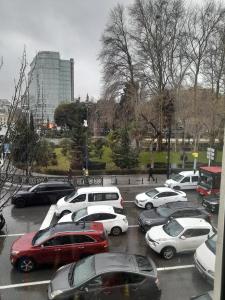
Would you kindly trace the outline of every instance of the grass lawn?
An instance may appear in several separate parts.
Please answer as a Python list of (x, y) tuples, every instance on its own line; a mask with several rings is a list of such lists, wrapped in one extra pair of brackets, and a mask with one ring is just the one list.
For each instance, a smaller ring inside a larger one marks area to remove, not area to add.
[[(144, 168), (152, 161), (162, 163), (167, 163), (167, 152), (152, 152), (152, 153), (145, 151), (141, 151), (139, 155), (139, 167)], [(40, 169), (44, 172), (48, 169), (55, 170), (60, 170), (68, 172), (70, 165), (70, 159), (68, 156), (64, 156), (61, 152), (61, 148), (56, 148), (55, 151), (58, 163), (56, 166), (52, 165), (45, 168)], [(101, 159), (97, 158), (92, 155), (90, 159), (94, 161), (105, 162), (107, 170), (116, 170), (120, 169), (113, 164), (111, 156), (112, 154), (111, 148), (104, 146), (103, 154)], [(180, 159), (180, 152), (171, 152), (171, 163), (175, 163), (179, 164), (182, 163)], [(206, 152), (200, 150), (198, 161), (202, 163), (208, 163), (206, 156)], [(216, 161), (221, 162), (222, 160), (222, 151), (217, 151)], [(187, 153), (188, 161), (193, 162), (194, 159), (191, 153)]]

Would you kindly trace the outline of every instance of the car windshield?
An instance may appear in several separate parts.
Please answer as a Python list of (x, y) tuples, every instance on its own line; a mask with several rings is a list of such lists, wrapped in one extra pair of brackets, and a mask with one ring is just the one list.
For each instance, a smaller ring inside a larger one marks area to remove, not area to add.
[(159, 215), (163, 217), (169, 217), (171, 215), (172, 211), (170, 208), (162, 207), (157, 208), (156, 210), (158, 214)]
[(180, 182), (184, 177), (185, 176), (178, 174), (176, 174), (174, 175), (170, 178), (177, 182)]
[(216, 254), (216, 246), (217, 238), (217, 234), (216, 234), (212, 236), (205, 242), (205, 243), (208, 248), (215, 254)]
[(80, 219), (88, 214), (87, 209), (88, 208), (83, 208), (85, 209), (82, 209), (78, 211), (73, 213), (72, 216), (72, 220), (75, 222), (79, 221)]
[(82, 260), (81, 260), (75, 265), (73, 281), (73, 285), (76, 287), (79, 286), (95, 276), (96, 275), (94, 261), (94, 256), (90, 256), (86, 258)]
[(148, 196), (152, 198), (159, 193), (156, 189), (152, 189), (146, 192), (147, 197)]
[(49, 229), (42, 230), (37, 233), (33, 239), (32, 244), (33, 245), (40, 245), (42, 243), (51, 236), (52, 232), (52, 228), (47, 228)]
[(39, 185), (38, 183), (37, 185), (33, 186), (29, 189), (29, 192), (33, 192)]
[(167, 223), (167, 224), (163, 226), (164, 231), (169, 235), (173, 237), (175, 237), (179, 235), (184, 229), (176, 220), (173, 220)]
[(77, 195), (78, 195), (76, 191), (73, 191), (72, 193), (66, 196), (65, 196), (64, 200), (68, 202), (69, 201), (73, 198), (77, 197)]

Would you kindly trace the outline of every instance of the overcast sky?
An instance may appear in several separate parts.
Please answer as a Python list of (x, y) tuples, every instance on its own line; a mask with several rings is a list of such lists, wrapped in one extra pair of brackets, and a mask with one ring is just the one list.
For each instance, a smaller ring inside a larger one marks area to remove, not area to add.
[[(74, 72), (75, 78), (75, 97), (81, 96), (82, 98), (86, 97), (87, 92), (91, 96), (98, 98), (100, 94), (101, 86), (101, 80), (100, 65), (97, 56), (100, 50), (100, 39), (109, 16), (110, 11), (118, 2), (127, 5), (133, 3), (133, 0), (46, 0), (0, 0), (0, 58), (3, 57), (4, 63), (0, 73), (0, 98), (11, 99), (13, 94), (14, 80), (18, 75), (23, 49), (25, 45), (29, 63), (38, 51), (59, 51), (62, 59), (74, 58), (75, 64)], [(203, 0), (185, 0), (185, 3), (199, 1)]]
[(75, 64), (74, 72), (75, 78), (75, 97), (79, 96), (85, 97), (87, 93), (91, 96), (98, 98), (100, 94), (101, 82), (100, 65), (96, 58), (100, 49), (100, 38), (108, 18), (110, 10), (119, 2), (125, 5), (132, 3), (132, 0), (122, 0), (120, 1), (110, 0), (13, 0), (0, 0), (0, 57), (3, 57), (4, 63), (0, 73), (0, 98), (11, 99), (13, 94), (14, 78), (18, 77), (18, 72), (23, 49), (25, 44), (29, 63), (38, 51), (59, 51), (62, 59), (74, 58)]

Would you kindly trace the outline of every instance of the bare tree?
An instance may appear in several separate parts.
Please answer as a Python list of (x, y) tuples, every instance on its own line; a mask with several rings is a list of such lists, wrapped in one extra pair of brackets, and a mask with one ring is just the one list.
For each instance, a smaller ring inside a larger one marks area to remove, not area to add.
[(115, 8), (111, 10), (109, 23), (108, 23), (104, 32), (101, 39), (102, 45), (102, 49), (99, 55), (99, 58), (103, 66), (103, 75), (104, 85), (105, 91), (107, 96), (111, 94), (114, 98), (118, 96), (128, 82), (136, 91), (136, 84), (134, 55), (133, 53), (132, 42), (127, 24), (127, 18), (125, 14), (125, 10), (123, 6), (118, 4)]
[(193, 113), (195, 125), (195, 133), (194, 140), (195, 140), (194, 147), (197, 151), (198, 143), (198, 136), (199, 128), (201, 125), (198, 120), (199, 113), (197, 109), (197, 90), (199, 82), (199, 78), (201, 74), (201, 69), (204, 59), (208, 53), (208, 45), (210, 40), (212, 36), (216, 32), (216, 28), (218, 24), (224, 16), (224, 10), (220, 4), (218, 5), (212, 0), (204, 3), (203, 7), (200, 7), (197, 5), (189, 11), (189, 16), (187, 24), (187, 32), (186, 36), (188, 40), (188, 45), (186, 53), (191, 65), (190, 69), (191, 73), (190, 79), (193, 81), (194, 92), (193, 105)]

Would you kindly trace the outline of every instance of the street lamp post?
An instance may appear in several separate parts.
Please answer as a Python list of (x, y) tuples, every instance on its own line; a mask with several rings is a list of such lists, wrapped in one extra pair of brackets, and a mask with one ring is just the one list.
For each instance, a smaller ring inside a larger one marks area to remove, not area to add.
[(167, 104), (165, 108), (167, 120), (168, 126), (168, 139), (167, 156), (167, 179), (169, 178), (170, 174), (170, 156), (171, 134), (172, 119), (173, 111), (174, 113), (174, 108), (173, 101), (170, 99), (168, 104)]

